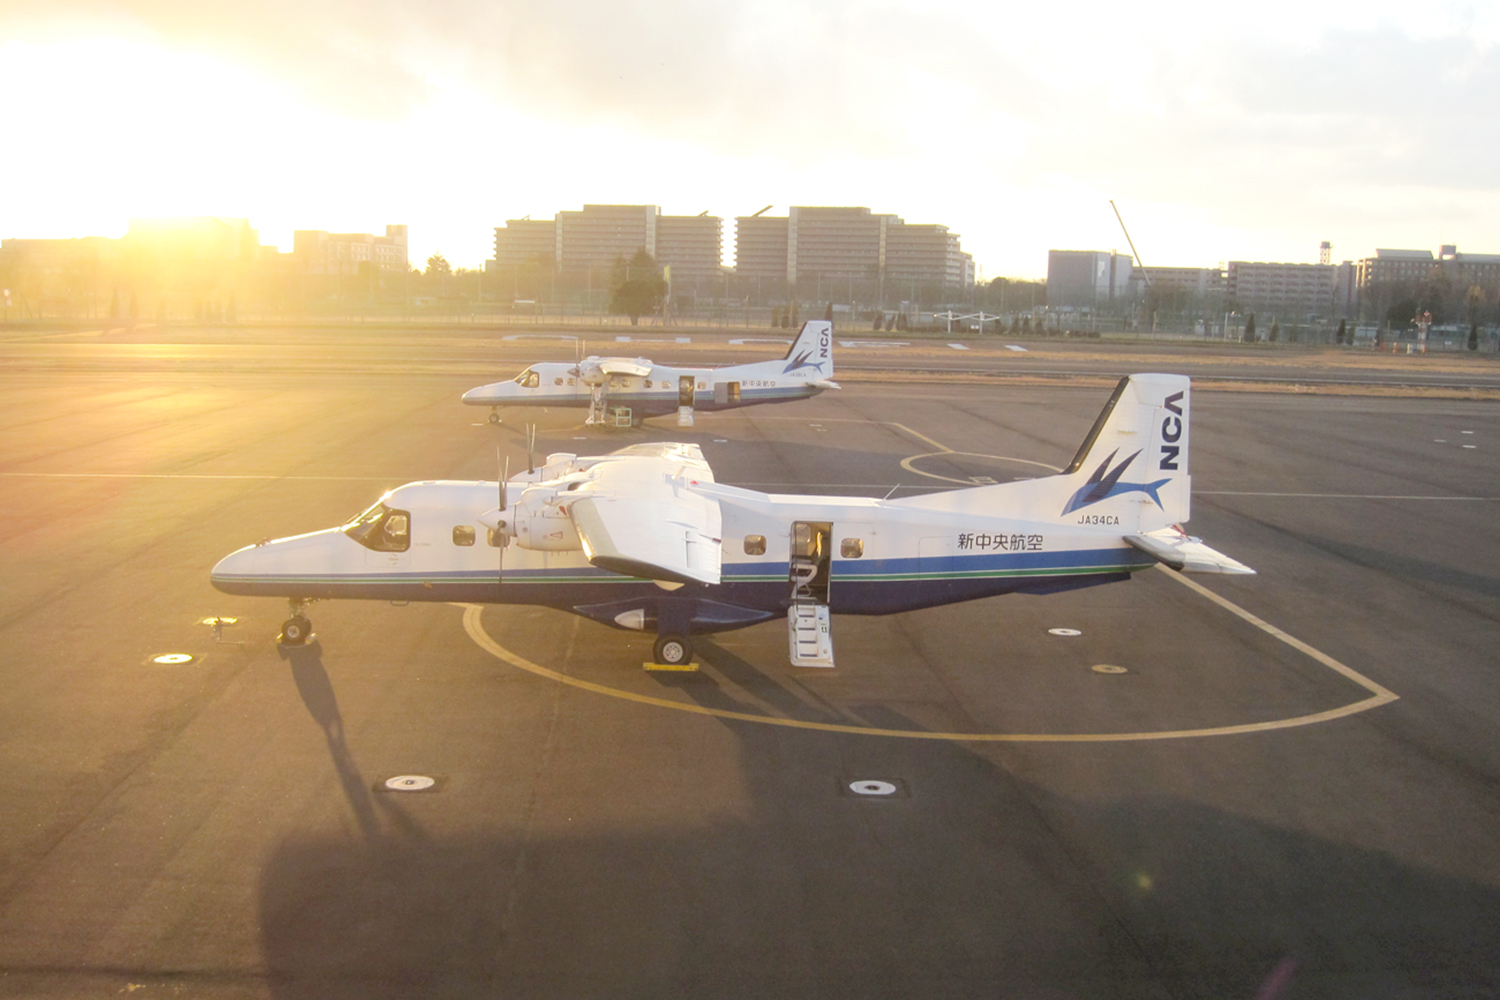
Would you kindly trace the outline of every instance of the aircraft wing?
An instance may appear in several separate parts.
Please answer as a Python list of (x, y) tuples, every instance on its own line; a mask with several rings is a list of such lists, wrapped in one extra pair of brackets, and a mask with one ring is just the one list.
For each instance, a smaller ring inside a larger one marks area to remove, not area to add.
[(620, 450), (591, 468), (592, 480), (572, 493), (565, 505), (591, 564), (622, 574), (670, 582), (720, 583), (722, 518), (718, 501), (689, 489), (696, 482), (712, 482), (712, 472), (695, 444), (638, 445)]
[(628, 375), (640, 377), (648, 376), (651, 372), (653, 367), (651, 362), (640, 359), (606, 358), (599, 361), (599, 368), (605, 375)]
[(1123, 536), (1126, 542), (1152, 556), (1171, 568), (1185, 572), (1233, 574), (1256, 574), (1253, 569), (1202, 543), (1201, 539), (1188, 535), (1175, 525), (1153, 531)]

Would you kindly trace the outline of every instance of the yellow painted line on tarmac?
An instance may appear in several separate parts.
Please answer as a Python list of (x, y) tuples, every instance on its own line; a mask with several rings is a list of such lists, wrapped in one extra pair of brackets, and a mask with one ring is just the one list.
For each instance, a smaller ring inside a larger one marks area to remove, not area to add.
[(1170, 574), (1243, 619), (1372, 692), (1372, 697), (1327, 711), (1280, 720), (1207, 728), (1145, 732), (1084, 734), (962, 733), (891, 729), (809, 721), (721, 709), (630, 692), (569, 676), (532, 662), (501, 646), (484, 630), (481, 619), (483, 605), (462, 604), (464, 629), (478, 646), (504, 662), (541, 677), (584, 690), (623, 700), (687, 713), (781, 727), (853, 735), (958, 742), (1095, 743), (1169, 740), (1247, 734), (1306, 726), (1342, 718), (1397, 700), (1398, 696), (1349, 667), (1258, 618), (1231, 602), (1174, 573)]
[(946, 454), (953, 453), (953, 449), (949, 448), (941, 443), (908, 427), (903, 424), (895, 422), (891, 422), (886, 425), (893, 427), (909, 435), (930, 445), (939, 450), (929, 454)]
[[(1383, 704), (1396, 700), (1399, 696), (1344, 664), (1267, 622), (1245, 609), (1206, 588), (1181, 573), (1162, 567), (1163, 572), (1169, 577), (1224, 608), (1263, 631), (1368, 690), (1372, 693), (1374, 703)], [(1336, 711), (1342, 716), (1363, 710), (1363, 702)]]
[(948, 482), (958, 483), (968, 487), (975, 485), (972, 479), (961, 479), (924, 471), (911, 464), (924, 458), (953, 455), (989, 459), (997, 461), (1015, 463), (1039, 467), (1054, 472), (1060, 472), (1061, 468), (1047, 463), (1006, 456), (956, 451), (925, 435), (897, 422), (887, 422), (886, 425), (897, 429), (908, 435), (934, 447), (937, 451), (913, 455), (901, 460), (900, 466), (911, 473)]

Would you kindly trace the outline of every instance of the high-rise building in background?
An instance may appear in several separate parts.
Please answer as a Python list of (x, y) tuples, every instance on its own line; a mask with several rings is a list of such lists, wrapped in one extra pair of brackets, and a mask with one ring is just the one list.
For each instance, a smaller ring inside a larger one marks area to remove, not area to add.
[(973, 258), (962, 251), (958, 236), (942, 225), (909, 225), (896, 215), (872, 213), (867, 207), (790, 206), (786, 217), (769, 217), (759, 213), (737, 218), (735, 274), (741, 282), (754, 281), (764, 290), (810, 298), (882, 300), (914, 297), (918, 288), (929, 297), (958, 294), (974, 283)]
[(655, 251), (653, 255), (660, 264), (669, 267), (673, 284), (720, 278), (723, 272), (722, 259), (722, 219), (705, 213), (695, 216), (657, 216)]
[(628, 260), (640, 249), (656, 257), (656, 224), (660, 209), (650, 205), (585, 205), (582, 211), (560, 211), (556, 217), (558, 240), (558, 265), (565, 268), (608, 268), (621, 258)]
[(532, 220), (529, 216), (521, 219), (507, 220), (505, 227), (494, 228), (494, 258), (487, 263), (487, 271), (492, 264), (501, 267), (518, 267), (536, 263), (555, 266), (558, 252), (556, 219)]
[(553, 220), (514, 219), (495, 229), (495, 255), (486, 270), (502, 270), (543, 262), (562, 270), (608, 270), (622, 259), (629, 261), (639, 250), (651, 255), (658, 265), (671, 266), (673, 281), (716, 278), (721, 274), (722, 219), (704, 213), (697, 216), (666, 216), (654, 205), (589, 205), (578, 211), (560, 211)]

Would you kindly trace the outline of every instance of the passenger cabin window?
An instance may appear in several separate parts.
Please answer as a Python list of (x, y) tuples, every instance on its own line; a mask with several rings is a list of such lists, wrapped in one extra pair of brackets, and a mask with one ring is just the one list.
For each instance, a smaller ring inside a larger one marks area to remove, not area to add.
[(364, 546), (375, 551), (398, 552), (407, 551), (410, 545), (410, 516), (408, 511), (389, 508), (382, 502), (373, 506), (344, 528), (344, 533)]
[(464, 525), (454, 526), (452, 533), (453, 544), (460, 546), (471, 546), (475, 544), (476, 536), (476, 532), (474, 526)]
[(859, 538), (845, 538), (841, 540), (840, 550), (843, 558), (850, 559), (854, 559), (861, 558), (863, 554), (863, 541)]
[(554, 386), (563, 386), (563, 377), (554, 377)]
[(506, 537), (504, 533), (495, 529), (487, 529), (487, 544), (491, 547), (500, 548), (505, 546)]
[(524, 388), (535, 388), (539, 387), (540, 377), (537, 372), (527, 368), (513, 380)]
[(745, 535), (743, 546), (745, 554), (752, 555), (763, 555), (766, 551), (766, 538), (762, 535)]

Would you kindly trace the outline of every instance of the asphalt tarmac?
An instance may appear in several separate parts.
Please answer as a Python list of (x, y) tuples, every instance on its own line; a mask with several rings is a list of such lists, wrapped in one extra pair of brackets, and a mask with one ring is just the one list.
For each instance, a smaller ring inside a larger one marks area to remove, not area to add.
[[(290, 654), (275, 644), (284, 604), (216, 593), (207, 577), (217, 558), (254, 540), (340, 524), (395, 484), (425, 478), (494, 479), (496, 442), (521, 462), (521, 430), (456, 402), (478, 379), (448, 371), (295, 371), (268, 347), (240, 352), (231, 369), (133, 361), (68, 372), (22, 363), (0, 370), (0, 492), (5, 573), (0, 578), (0, 995), (22, 997), (735, 997), (1490, 998), (1500, 993), (1500, 574), (1500, 407), (1485, 402), (1198, 392), (1193, 442), (1194, 532), (1260, 575), (1184, 580), (1166, 570), (1071, 595), (1006, 597), (882, 618), (835, 617), (836, 671), (790, 668), (780, 622), (698, 640), (698, 674), (645, 673), (649, 639), (541, 608), (323, 602), (309, 609), (319, 640)], [(539, 451), (598, 452), (645, 440), (696, 440), (723, 482), (780, 492), (903, 493), (1038, 474), (1068, 461), (1108, 393), (1096, 387), (860, 384), (811, 400), (611, 432), (581, 429), (576, 411), (541, 415)], [(436, 779), (425, 791), (387, 791), (385, 781), (408, 774)]]
[[(499, 325), (451, 324), (433, 327), (359, 325), (179, 327), (140, 326), (52, 332), (0, 327), (0, 365), (65, 375), (109, 372), (213, 374), (247, 368), (266, 373), (393, 374), (455, 374), (486, 381), (512, 377), (533, 361), (573, 360), (580, 353), (649, 358), (663, 364), (712, 366), (752, 362), (782, 356), (792, 332), (762, 328), (716, 329), (647, 326)], [(1226, 342), (1210, 338), (1109, 341), (971, 334), (889, 334), (839, 328), (834, 335), (835, 374), (844, 379), (879, 380), (973, 376), (996, 380), (1073, 381), (1088, 377), (1113, 381), (1127, 373), (1168, 368), (1199, 379), (1278, 386), (1294, 385), (1341, 391), (1377, 388), (1415, 388), (1490, 399), (1500, 398), (1500, 359), (1486, 341), (1485, 350), (1407, 353), (1418, 345), (1408, 340), (1385, 348)]]

